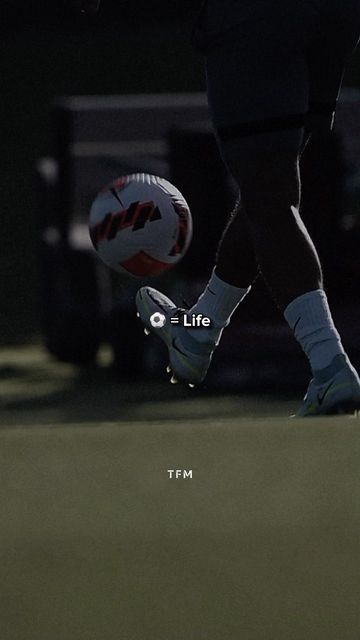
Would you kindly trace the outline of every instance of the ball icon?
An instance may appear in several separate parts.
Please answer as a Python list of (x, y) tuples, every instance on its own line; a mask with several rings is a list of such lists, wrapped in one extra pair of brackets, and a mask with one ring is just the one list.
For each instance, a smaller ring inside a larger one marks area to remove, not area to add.
[(158, 312), (155, 313), (150, 316), (150, 322), (153, 328), (161, 328), (165, 325), (166, 319), (165, 315)]

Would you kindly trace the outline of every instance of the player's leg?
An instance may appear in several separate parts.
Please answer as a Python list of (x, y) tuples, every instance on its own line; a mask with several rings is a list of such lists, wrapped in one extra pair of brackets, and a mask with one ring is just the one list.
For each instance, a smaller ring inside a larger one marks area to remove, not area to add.
[[(297, 339), (311, 362), (315, 357), (315, 363), (324, 365), (322, 369), (312, 366), (314, 376), (298, 414), (302, 416), (336, 412), (360, 407), (360, 385), (358, 375), (343, 352), (329, 363), (330, 356), (335, 354), (328, 340), (330, 327), (334, 328), (325, 292), (321, 289), (295, 299), (285, 308), (285, 316)], [(336, 105), (345, 67), (355, 49), (360, 33), (360, 3), (356, 0), (336, 0), (330, 7), (322, 8), (323, 14), (320, 27), (307, 48), (307, 54), (309, 73), (309, 112), (307, 118), (307, 125), (315, 138), (321, 136), (330, 130), (333, 124)]]
[[(279, 131), (272, 132), (273, 142), (268, 145), (261, 138), (253, 123), (253, 131), (250, 126), (221, 127), (219, 131), (224, 153), (231, 170), (240, 185), (244, 208), (248, 217), (256, 254), (262, 272), (272, 292), (310, 361), (314, 377), (305, 401), (300, 411), (300, 415), (330, 412), (335, 409), (358, 406), (360, 402), (359, 381), (345, 354), (338, 334), (334, 326), (322, 284), (321, 269), (315, 250), (299, 216), (296, 195), (296, 182), (297, 162), (293, 153), (286, 151)], [(324, 18), (324, 30), (320, 29), (309, 50), (308, 58), (310, 73), (310, 111), (307, 122), (317, 136), (331, 123), (345, 61), (355, 43), (358, 28), (350, 18), (359, 16), (358, 5), (349, 3), (349, 12), (341, 23), (343, 10), (338, 14), (339, 21), (327, 23)], [(272, 156), (271, 146), (276, 150), (276, 158)], [(262, 122), (262, 131), (266, 127), (266, 122)], [(246, 139), (241, 139), (241, 133), (246, 135)], [(336, 39), (338, 50), (333, 46)]]
[[(253, 245), (253, 240), (250, 231), (249, 224), (240, 195), (234, 208), (231, 212), (219, 243), (216, 258), (216, 275), (223, 281), (232, 285), (246, 290), (261, 274)], [(302, 155), (304, 151), (309, 149), (313, 143), (314, 139), (311, 133), (311, 129), (306, 125), (300, 149), (300, 162), (302, 159)], [(321, 271), (320, 263), (318, 265)]]
[(283, 309), (296, 297), (306, 292), (322, 287), (322, 277), (320, 264), (315, 248), (299, 215), (300, 195), (299, 158), (303, 133), (302, 129), (282, 130), (260, 134), (256, 133), (256, 123), (254, 123), (254, 134), (223, 141), (223, 152), (230, 170), (240, 186), (243, 207), (246, 214), (256, 256), (261, 272), (279, 307)]
[[(329, 411), (352, 400), (359, 403), (360, 397), (358, 378), (345, 355), (339, 336), (334, 326), (323, 287), (321, 269), (315, 249), (299, 215), (300, 188), (298, 173), (299, 143), (296, 150), (296, 135), (286, 129), (286, 117), (233, 124), (218, 127), (224, 155), (241, 189), (243, 207), (248, 219), (257, 260), (264, 276), (273, 294), (310, 361), (314, 376), (313, 388), (301, 410), (301, 414)], [(348, 16), (343, 23), (343, 30), (347, 35), (340, 43), (340, 51), (329, 57), (329, 48), (317, 35), (309, 49), (310, 77), (299, 83), (299, 96), (301, 100), (301, 86), (310, 85), (310, 111), (305, 120), (316, 135), (330, 124), (346, 56), (354, 43), (354, 26)], [(226, 295), (226, 282), (233, 284), (238, 282), (236, 244), (236, 225), (228, 228), (219, 251), (219, 263), (223, 259), (230, 269), (224, 271), (224, 282), (217, 284), (222, 295)], [(208, 58), (208, 75), (215, 119), (221, 118), (224, 93), (232, 94), (230, 82), (224, 91), (224, 63), (217, 68), (219, 56), (211, 54)], [(209, 311), (216, 301), (208, 294), (209, 286), (194, 308)], [(291, 60), (298, 81), (301, 74), (301, 59), (295, 55)], [(336, 34), (332, 33), (331, 43), (333, 53)], [(312, 402), (314, 393), (321, 401)], [(314, 50), (320, 52), (314, 63)], [(292, 120), (296, 129), (296, 122), (295, 109)], [(355, 6), (348, 7), (350, 15)], [(291, 150), (291, 138), (295, 143)], [(319, 96), (319, 86), (323, 89)], [(325, 384), (326, 400), (323, 392)], [(229, 318), (233, 309), (229, 309)]]
[(259, 274), (259, 269), (254, 250), (248, 222), (240, 196), (234, 208), (231, 212), (218, 246), (216, 258), (216, 273), (219, 278), (228, 283), (236, 287), (247, 289), (257, 278)]

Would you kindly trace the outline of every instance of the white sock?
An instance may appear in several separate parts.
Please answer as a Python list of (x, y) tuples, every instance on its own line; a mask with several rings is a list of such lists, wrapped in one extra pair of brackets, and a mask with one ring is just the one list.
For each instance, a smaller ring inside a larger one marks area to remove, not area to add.
[(288, 305), (284, 312), (285, 318), (309, 360), (313, 373), (328, 366), (337, 355), (344, 354), (344, 350), (341, 341), (340, 337), (334, 325), (325, 292), (321, 288), (299, 296)]
[(219, 341), (224, 327), (229, 324), (231, 317), (238, 306), (250, 290), (251, 286), (245, 289), (233, 286), (220, 279), (215, 273), (215, 268), (205, 289), (194, 306), (190, 309), (189, 313), (201, 314), (211, 319), (212, 323), (211, 329), (199, 331), (192, 329), (188, 332), (201, 342), (211, 340)]

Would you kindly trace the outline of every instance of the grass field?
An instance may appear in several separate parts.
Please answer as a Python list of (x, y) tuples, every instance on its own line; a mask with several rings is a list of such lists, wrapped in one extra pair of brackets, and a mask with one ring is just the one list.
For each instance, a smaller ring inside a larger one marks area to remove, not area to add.
[[(110, 381), (102, 369), (81, 375), (68, 366), (51, 363), (37, 347), (0, 352), (2, 401), (0, 438), (1, 564), (0, 638), (6, 640), (357, 640), (360, 636), (360, 464), (360, 432), (358, 419), (338, 418), (293, 421), (286, 416), (297, 407), (293, 399), (195, 395), (156, 382), (140, 389)], [(192, 470), (192, 478), (169, 479), (168, 469)]]

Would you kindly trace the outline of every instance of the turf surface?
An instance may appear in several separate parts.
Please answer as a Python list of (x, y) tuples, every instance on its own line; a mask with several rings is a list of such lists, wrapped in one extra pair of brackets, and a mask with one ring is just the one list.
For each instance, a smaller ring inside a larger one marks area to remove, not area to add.
[[(286, 417), (292, 403), (250, 398), (174, 396), (161, 403), (164, 387), (158, 382), (150, 389), (142, 388), (142, 404), (133, 391), (114, 383), (105, 399), (95, 393), (91, 377), (82, 386), (72, 368), (51, 363), (37, 350), (31, 349), (2, 353), (2, 405), (0, 437), (1, 563), (2, 584), (0, 610), (1, 640), (289, 640), (358, 640), (360, 636), (359, 594), (360, 590), (360, 435), (358, 419), (340, 418), (295, 421)], [(168, 469), (193, 470), (192, 479), (169, 479)], [(115, 401), (117, 388), (119, 399), (117, 418), (104, 409)], [(78, 406), (86, 402), (93, 420)]]

